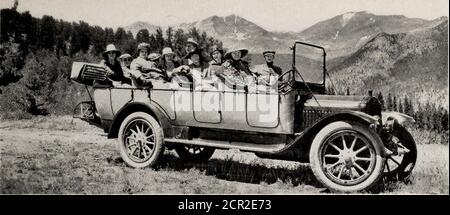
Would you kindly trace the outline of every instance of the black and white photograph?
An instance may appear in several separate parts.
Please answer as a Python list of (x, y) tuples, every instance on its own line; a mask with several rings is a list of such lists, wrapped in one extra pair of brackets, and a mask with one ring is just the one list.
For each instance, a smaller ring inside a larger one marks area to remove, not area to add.
[(170, 195), (259, 196), (253, 200), (229, 200), (217, 202), (193, 202), (185, 198), (173, 205), (173, 210), (199, 210), (206, 213), (223, 209), (254, 209), (266, 212), (277, 205), (263, 196), (296, 195), (348, 196), (353, 195), (449, 195), (449, 104), (448, 25), (449, 3), (445, 0), (225, 0), (0, 0), (0, 194), (5, 195), (86, 195)]

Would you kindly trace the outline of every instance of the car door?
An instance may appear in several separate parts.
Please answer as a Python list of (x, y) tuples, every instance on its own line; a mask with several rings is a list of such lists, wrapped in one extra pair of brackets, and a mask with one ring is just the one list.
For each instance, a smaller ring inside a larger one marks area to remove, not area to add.
[(270, 128), (274, 128), (278, 126), (279, 122), (279, 97), (278, 93), (270, 92), (265, 93), (259, 92), (248, 92), (247, 95), (247, 101), (246, 108), (247, 112), (246, 117), (248, 125), (254, 127)]
[(220, 105), (221, 101), (221, 93), (216, 90), (194, 90), (192, 94), (193, 98), (192, 99), (192, 103), (194, 119), (198, 122), (207, 123), (220, 123), (222, 118)]

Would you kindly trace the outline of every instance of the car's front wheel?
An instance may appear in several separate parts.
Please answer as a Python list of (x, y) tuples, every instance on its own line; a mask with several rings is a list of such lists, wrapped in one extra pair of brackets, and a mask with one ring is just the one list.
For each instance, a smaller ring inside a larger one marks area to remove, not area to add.
[(150, 115), (144, 112), (135, 112), (126, 117), (120, 126), (118, 138), (119, 142), (120, 154), (125, 163), (134, 168), (141, 168), (149, 166), (153, 166), (157, 163), (159, 158), (163, 155), (164, 151), (163, 130), (157, 121)]
[(195, 146), (189, 145), (180, 145), (175, 148), (176, 152), (182, 160), (196, 162), (205, 162), (209, 160), (212, 156), (214, 154), (215, 150), (214, 148)]
[(331, 123), (320, 130), (314, 139), (310, 151), (310, 164), (313, 172), (317, 179), (326, 187), (335, 192), (356, 192), (369, 189), (372, 186), (376, 184), (382, 175), (384, 166), (384, 159), (382, 155), (382, 141), (376, 133), (365, 126), (357, 122), (349, 122), (340, 121)]

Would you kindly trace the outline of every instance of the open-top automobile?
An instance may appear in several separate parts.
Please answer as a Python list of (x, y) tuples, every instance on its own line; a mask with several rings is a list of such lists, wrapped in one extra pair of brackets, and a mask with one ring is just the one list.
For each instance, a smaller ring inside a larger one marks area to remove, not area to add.
[[(155, 83), (151, 86), (118, 86), (106, 81), (107, 77), (101, 67), (95, 64), (77, 62), (73, 64), (71, 78), (77, 82), (93, 88), (93, 95), (89, 94), (90, 100), (79, 104), (75, 109), (74, 116), (104, 129), (109, 138), (117, 138), (122, 159), (131, 167), (140, 168), (156, 165), (165, 150), (175, 150), (181, 159), (199, 162), (205, 162), (212, 156), (215, 150), (238, 149), (242, 151), (255, 153), (259, 157), (309, 163), (314, 174), (325, 187), (336, 192), (356, 192), (369, 189), (383, 177), (403, 180), (409, 176), (415, 164), (417, 155), (416, 144), (404, 124), (415, 122), (413, 118), (404, 114), (395, 112), (382, 112), (382, 104), (369, 92), (364, 96), (350, 96), (326, 95), (326, 53), (323, 47), (298, 41), (293, 44), (291, 68), (280, 75), (277, 90), (253, 90), (249, 87), (242, 89), (220, 83), (211, 88), (197, 88), (190, 84), (174, 81), (163, 84)], [(308, 50), (313, 50), (321, 55), (314, 58)]]

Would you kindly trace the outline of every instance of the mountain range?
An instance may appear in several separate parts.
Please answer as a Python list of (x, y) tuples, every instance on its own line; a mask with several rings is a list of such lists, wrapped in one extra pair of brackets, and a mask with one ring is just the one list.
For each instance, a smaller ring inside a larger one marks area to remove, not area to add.
[[(290, 53), (290, 48), (295, 40), (299, 40), (312, 43), (323, 46), (327, 49), (328, 56), (332, 58), (348, 55), (356, 51), (365, 43), (381, 32), (390, 33), (399, 33), (413, 31), (417, 29), (429, 27), (429, 26), (446, 18), (431, 20), (427, 20), (415, 18), (409, 18), (400, 15), (380, 16), (363, 11), (361, 12), (351, 12), (339, 15), (329, 19), (319, 22), (312, 26), (300, 32), (275, 32), (269, 31), (246, 19), (236, 15), (231, 15), (223, 17), (213, 16), (207, 18), (199, 21), (187, 23), (182, 23), (172, 27), (187, 30), (194, 27), (222, 41), (225, 47), (230, 48), (247, 47), (252, 53), (259, 53), (264, 50), (269, 49), (273, 49), (280, 53)], [(157, 26), (150, 23), (139, 21), (123, 28), (130, 31), (135, 35), (141, 29), (148, 29), (150, 33), (156, 32)]]
[[(346, 92), (348, 87), (352, 94), (366, 94), (367, 89), (372, 89), (376, 92), (391, 93), (398, 96), (409, 95), (416, 103), (423, 103), (430, 102), (448, 109), (449, 93), (448, 84), (448, 17), (442, 17), (432, 20), (409, 18), (402, 15), (376, 15), (364, 11), (345, 13), (317, 23), (299, 32), (271, 32), (239, 16), (231, 15), (224, 17), (212, 16), (200, 21), (180, 24), (173, 27), (186, 30), (194, 27), (222, 41), (225, 48), (245, 47), (255, 54), (267, 49), (273, 49), (281, 53), (291, 53), (290, 48), (295, 40), (299, 40), (323, 46), (327, 52), (329, 77), (327, 83), (339, 92)], [(152, 33), (157, 27), (151, 24), (143, 22), (138, 22), (124, 28), (136, 34), (139, 29), (146, 28)]]
[(377, 92), (383, 92), (384, 96), (390, 93), (401, 97), (408, 95), (416, 105), (419, 103), (424, 104), (428, 102), (444, 107), (448, 110), (449, 93), (448, 66), (448, 19), (443, 19), (443, 22), (437, 22), (427, 28), (423, 28), (405, 33), (380, 33), (361, 46), (359, 50), (347, 57), (340, 63), (329, 70), (330, 76), (328, 80), (328, 85), (341, 92), (345, 92), (347, 87), (352, 94), (367, 94), (366, 90), (371, 89)]

